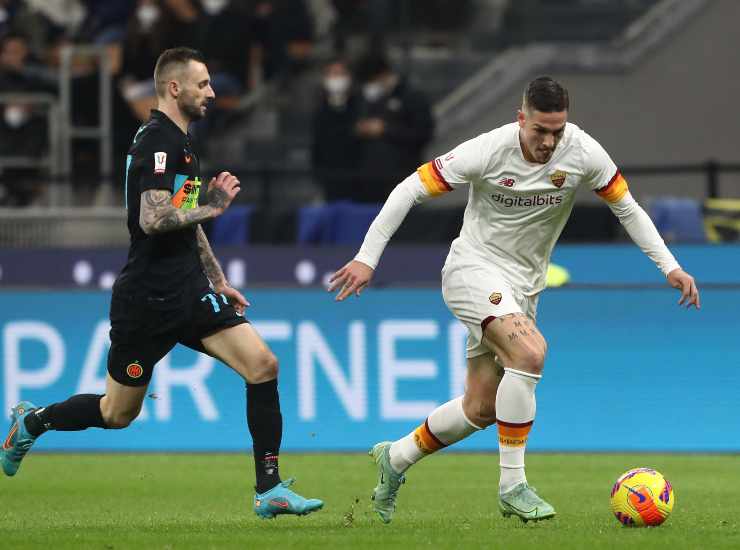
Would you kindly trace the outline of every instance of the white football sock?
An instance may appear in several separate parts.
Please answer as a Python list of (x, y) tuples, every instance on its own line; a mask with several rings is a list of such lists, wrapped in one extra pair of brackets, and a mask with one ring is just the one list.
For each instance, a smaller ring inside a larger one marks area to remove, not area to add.
[(507, 492), (521, 482), (526, 482), (524, 458), (527, 438), (536, 413), (535, 388), (541, 376), (511, 369), (505, 369), (505, 373), (499, 385), (496, 400), (496, 410), (499, 438), (500, 467), (501, 473), (499, 489), (501, 493)]
[(402, 473), (425, 456), (433, 453), (442, 448), (460, 441), (481, 428), (469, 421), (464, 413), (462, 405), (463, 395), (442, 405), (433, 411), (421, 426), (392, 444), (389, 451), (391, 465), (396, 472)]

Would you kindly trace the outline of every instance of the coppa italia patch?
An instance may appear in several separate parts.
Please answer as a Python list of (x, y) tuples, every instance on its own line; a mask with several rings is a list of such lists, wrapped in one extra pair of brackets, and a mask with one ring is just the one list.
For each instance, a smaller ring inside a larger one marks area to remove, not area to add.
[(155, 152), (154, 155), (154, 174), (164, 174), (166, 166), (167, 152)]

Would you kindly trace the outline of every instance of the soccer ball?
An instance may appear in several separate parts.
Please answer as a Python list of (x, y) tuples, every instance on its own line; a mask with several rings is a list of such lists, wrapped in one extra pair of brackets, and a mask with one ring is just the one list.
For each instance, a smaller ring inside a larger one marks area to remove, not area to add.
[(670, 482), (655, 470), (648, 468), (637, 468), (628, 471), (618, 478), (611, 491), (611, 508), (617, 520), (625, 526), (657, 526), (663, 523), (672, 511), (675, 503), (675, 496)]

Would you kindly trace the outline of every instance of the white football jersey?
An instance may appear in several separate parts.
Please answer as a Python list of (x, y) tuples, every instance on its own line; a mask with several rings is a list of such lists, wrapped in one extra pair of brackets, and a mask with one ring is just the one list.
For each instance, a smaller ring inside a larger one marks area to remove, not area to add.
[(608, 202), (617, 202), (628, 192), (627, 184), (614, 163), (600, 144), (575, 124), (567, 123), (564, 134), (547, 164), (536, 164), (524, 159), (519, 140), (519, 125), (515, 122), (498, 128), (463, 143), (449, 153), (421, 166), (417, 171), (427, 191), (436, 196), (464, 184), (469, 184), (469, 196), (460, 236), (453, 241), (448, 263), (453, 256), (469, 261), (493, 264), (507, 277), (510, 283), (526, 295), (536, 294), (545, 287), (546, 272), (552, 250), (572, 210), (577, 188), (585, 184)]

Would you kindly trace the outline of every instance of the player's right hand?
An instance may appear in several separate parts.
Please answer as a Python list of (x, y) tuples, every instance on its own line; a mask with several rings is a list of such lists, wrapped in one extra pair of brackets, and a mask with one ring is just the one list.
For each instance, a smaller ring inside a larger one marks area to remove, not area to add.
[(328, 292), (332, 292), (337, 289), (341, 289), (335, 297), (335, 301), (342, 301), (353, 293), (359, 296), (362, 291), (369, 283), (375, 271), (369, 266), (356, 260), (352, 260), (332, 275), (329, 280)]
[(237, 177), (225, 171), (220, 173), (210, 180), (207, 192), (208, 204), (217, 211), (218, 216), (227, 209), (240, 190), (240, 183)]

